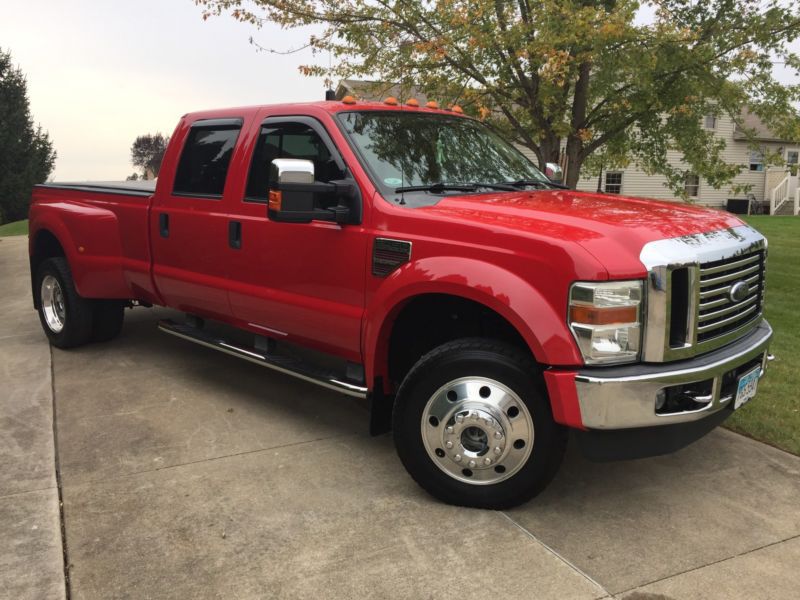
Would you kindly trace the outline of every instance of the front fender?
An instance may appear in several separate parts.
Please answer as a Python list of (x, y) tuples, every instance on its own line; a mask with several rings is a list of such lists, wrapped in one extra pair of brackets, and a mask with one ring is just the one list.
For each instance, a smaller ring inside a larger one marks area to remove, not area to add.
[(483, 304), (505, 318), (519, 333), (528, 345), (536, 360), (543, 365), (575, 365), (583, 363), (566, 325), (565, 315), (555, 309), (532, 283), (501, 267), (474, 259), (450, 256), (437, 256), (420, 259), (402, 266), (385, 279), (369, 301), (363, 333), (363, 351), (367, 381), (373, 381), (376, 376), (386, 376), (387, 367), (388, 341), (394, 320), (402, 308), (410, 299), (423, 294), (446, 294), (457, 296)]

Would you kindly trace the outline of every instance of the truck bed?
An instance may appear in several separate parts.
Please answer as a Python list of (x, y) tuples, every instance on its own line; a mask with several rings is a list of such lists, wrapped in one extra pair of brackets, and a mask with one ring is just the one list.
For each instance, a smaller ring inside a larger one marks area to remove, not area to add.
[[(37, 229), (44, 229), (56, 235), (70, 266), (76, 287), (84, 298), (137, 299), (155, 303), (159, 300), (150, 272), (151, 258), (149, 238), (149, 213), (156, 181), (92, 181), (88, 182), (59, 182), (36, 185), (33, 191), (30, 216)], [(32, 239), (32, 255), (43, 244), (34, 231)]]

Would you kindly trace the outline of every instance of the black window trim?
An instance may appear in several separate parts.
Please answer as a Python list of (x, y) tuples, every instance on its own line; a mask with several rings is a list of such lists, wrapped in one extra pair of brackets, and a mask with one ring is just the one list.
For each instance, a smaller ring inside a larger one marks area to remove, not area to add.
[[(352, 176), (337, 147), (323, 123), (314, 117), (306, 115), (277, 115), (266, 117), (259, 126), (256, 143), (264, 127), (277, 125), (298, 123), (307, 126), (317, 133), (339, 168), (344, 174), (344, 179), (352, 178)], [(268, 204), (268, 199), (247, 195), (247, 188), (256, 155), (254, 144), (250, 159), (245, 182), (243, 202), (262, 204)]]
[[(219, 118), (201, 119), (193, 122), (190, 126), (179, 155), (175, 170), (176, 175), (191, 132), (195, 129), (237, 129), (238, 133), (234, 143), (234, 152), (239, 141), (245, 119), (238, 117), (232, 118)], [(224, 190), (222, 194), (200, 194), (184, 192), (176, 192), (175, 189), (176, 182), (173, 178), (172, 197), (179, 197), (210, 200), (218, 201), (224, 198)], [(225, 182), (223, 189), (227, 186), (230, 164), (225, 176)]]

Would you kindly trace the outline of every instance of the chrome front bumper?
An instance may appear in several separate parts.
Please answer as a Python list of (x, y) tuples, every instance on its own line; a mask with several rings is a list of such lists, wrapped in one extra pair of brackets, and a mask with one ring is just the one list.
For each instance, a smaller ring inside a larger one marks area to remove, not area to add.
[[(587, 368), (578, 373), (575, 380), (583, 425), (589, 429), (611, 430), (658, 426), (695, 421), (729, 407), (733, 402), (735, 391), (723, 390), (723, 380), (725, 375), (760, 358), (761, 370), (759, 377), (763, 376), (769, 357), (768, 350), (773, 331), (765, 320), (756, 329), (736, 342), (718, 350), (693, 359), (666, 364), (644, 364), (613, 368)], [(702, 382), (712, 380), (710, 401), (695, 410), (662, 414), (656, 414), (656, 395), (662, 390), (675, 386)]]

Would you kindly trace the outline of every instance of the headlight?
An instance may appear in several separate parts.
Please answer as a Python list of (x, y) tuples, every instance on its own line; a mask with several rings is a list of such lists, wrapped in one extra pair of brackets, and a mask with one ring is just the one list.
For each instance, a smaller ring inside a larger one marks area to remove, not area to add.
[(643, 281), (600, 282), (578, 282), (571, 286), (568, 320), (569, 324), (586, 364), (603, 364), (633, 362), (638, 360), (642, 336), (641, 313)]

